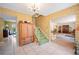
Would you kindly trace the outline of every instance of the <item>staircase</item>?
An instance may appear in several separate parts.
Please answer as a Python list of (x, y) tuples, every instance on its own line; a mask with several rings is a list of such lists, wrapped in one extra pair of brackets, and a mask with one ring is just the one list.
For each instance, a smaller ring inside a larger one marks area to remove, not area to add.
[(39, 27), (36, 27), (35, 32), (35, 34), (40, 45), (41, 45), (48, 42), (48, 40), (45, 36), (41, 31)]

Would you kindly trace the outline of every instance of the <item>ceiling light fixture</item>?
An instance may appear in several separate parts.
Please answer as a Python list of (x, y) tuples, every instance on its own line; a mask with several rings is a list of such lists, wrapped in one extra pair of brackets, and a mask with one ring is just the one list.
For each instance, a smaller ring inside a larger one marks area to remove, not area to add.
[(33, 10), (33, 15), (31, 16), (35, 17), (38, 17), (39, 15), (39, 8), (38, 4), (36, 4), (34, 3), (31, 8), (32, 12)]

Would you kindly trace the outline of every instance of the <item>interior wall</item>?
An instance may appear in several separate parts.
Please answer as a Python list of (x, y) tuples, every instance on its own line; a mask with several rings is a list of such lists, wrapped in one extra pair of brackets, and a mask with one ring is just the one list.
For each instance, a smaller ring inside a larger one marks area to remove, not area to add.
[[(77, 15), (76, 20), (77, 18), (76, 25), (76, 33), (75, 34), (77, 35), (75, 36), (77, 40), (76, 40), (79, 44), (79, 12), (77, 12)], [(78, 10), (79, 10), (79, 9), (78, 8)]]
[(19, 20), (23, 20), (32, 21), (32, 17), (29, 15), (18, 12), (17, 12), (13, 10), (1, 7), (0, 8), (0, 14), (4, 14), (10, 16), (8, 15), (17, 17), (18, 22)]
[(4, 41), (3, 40), (3, 34), (4, 22), (2, 18), (0, 18), (0, 42)]
[[(47, 16), (39, 16), (36, 21), (36, 24), (38, 24), (42, 30), (42, 31), (46, 32), (43, 34), (47, 35), (48, 39), (50, 35), (50, 21), (51, 19), (55, 20), (59, 18), (59, 17), (63, 17), (68, 15), (71, 14), (76, 14), (74, 15), (78, 16), (76, 20), (79, 20), (79, 4), (73, 6), (62, 10), (51, 14)], [(79, 26), (79, 21), (77, 22), (76, 22)], [(78, 40), (79, 35), (77, 38)], [(76, 33), (77, 35), (77, 32)]]

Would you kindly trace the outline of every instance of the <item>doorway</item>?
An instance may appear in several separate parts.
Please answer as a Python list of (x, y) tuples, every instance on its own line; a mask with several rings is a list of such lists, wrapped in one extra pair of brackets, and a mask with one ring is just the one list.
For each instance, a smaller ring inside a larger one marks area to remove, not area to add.
[(2, 34), (1, 32), (2, 37), (1, 35), (2, 39), (1, 40), (3, 41), (0, 41), (1, 45), (0, 43), (0, 54), (3, 55), (11, 55), (15, 54), (15, 50), (17, 45), (17, 38), (16, 33), (17, 35), (17, 29), (16, 24), (17, 26), (16, 19), (18, 19), (14, 16), (11, 16), (3, 14), (2, 13), (0, 21), (3, 23), (0, 23), (1, 27), (2, 27), (1, 30)]
[(51, 32), (50, 36), (51, 34), (51, 40), (63, 46), (73, 49), (75, 49), (75, 30), (76, 16), (73, 14), (65, 16), (55, 19), (56, 20), (51, 20), (50, 23), (50, 34)]

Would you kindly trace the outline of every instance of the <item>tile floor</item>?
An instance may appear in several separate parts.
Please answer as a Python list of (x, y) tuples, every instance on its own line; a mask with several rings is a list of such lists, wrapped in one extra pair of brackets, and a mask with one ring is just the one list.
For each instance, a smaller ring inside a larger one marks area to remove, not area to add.
[(40, 46), (34, 43), (29, 44), (25, 45), (22, 47), (18, 47), (15, 54), (18, 55), (74, 55), (74, 50), (63, 46), (57, 44), (53, 42), (49, 42), (45, 44)]
[(74, 49), (71, 49), (60, 45), (55, 43), (56, 42), (49, 42), (40, 46), (39, 45), (35, 43), (31, 43), (23, 46), (22, 47), (18, 47), (17, 49), (16, 42), (16, 38), (13, 36), (11, 36), (7, 39), (5, 39), (5, 44), (2, 45), (4, 46), (0, 46), (0, 55), (73, 55), (74, 53)]
[(15, 37), (11, 35), (11, 36), (8, 37), (10, 38), (5, 38), (3, 43), (0, 47), (0, 55), (11, 55), (15, 54), (15, 50), (16, 46), (15, 43), (16, 45), (16, 38)]

